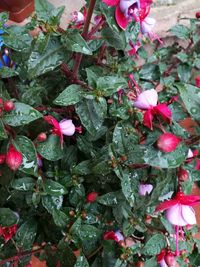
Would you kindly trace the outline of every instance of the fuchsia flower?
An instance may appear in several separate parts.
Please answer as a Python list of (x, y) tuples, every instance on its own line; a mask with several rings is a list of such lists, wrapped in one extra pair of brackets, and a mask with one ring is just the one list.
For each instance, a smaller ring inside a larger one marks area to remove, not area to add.
[(75, 132), (75, 126), (72, 121), (73, 120), (63, 119), (62, 121), (58, 122), (53, 116), (49, 115), (48, 116), (44, 116), (45, 121), (47, 122), (54, 127), (52, 131), (53, 134), (59, 136), (60, 140), (61, 146), (63, 145), (63, 135), (70, 136), (72, 136)]
[(98, 193), (96, 192), (91, 192), (87, 195), (86, 199), (88, 203), (90, 203), (95, 202), (98, 196)]
[(176, 239), (176, 255), (179, 255), (178, 245), (179, 233), (179, 228), (183, 231), (182, 227), (188, 225), (192, 225), (196, 224), (196, 220), (195, 213), (192, 207), (191, 206), (195, 205), (200, 204), (200, 196), (194, 196), (186, 195), (185, 196), (183, 192), (178, 192), (174, 198), (170, 200), (165, 201), (161, 203), (156, 207), (156, 211), (166, 211), (166, 217), (169, 222), (175, 227)]
[(2, 236), (3, 237), (5, 242), (8, 242), (16, 233), (17, 229), (17, 225), (15, 224), (11, 226), (8, 226), (0, 227), (0, 236)]
[(174, 151), (180, 143), (181, 142), (181, 138), (180, 138), (175, 135), (171, 133), (162, 133), (164, 134), (160, 135), (157, 141), (157, 147), (163, 152), (168, 153)]
[(102, 0), (103, 2), (109, 6), (116, 6), (115, 15), (116, 20), (120, 28), (124, 29), (125, 30), (129, 22), (133, 20), (140, 22), (144, 21), (144, 20), (147, 16), (149, 14), (150, 8), (150, 4), (153, 2), (150, 0)]
[(112, 231), (109, 231), (105, 233), (103, 237), (104, 240), (113, 240), (117, 242), (118, 244), (119, 242), (124, 240), (124, 237), (120, 231), (114, 231), (116, 232)]
[(160, 253), (157, 256), (157, 262), (159, 263), (160, 267), (174, 267), (176, 263), (175, 256), (174, 252), (164, 249), (162, 249)]
[(152, 130), (153, 128), (152, 122), (155, 115), (159, 115), (168, 123), (172, 122), (171, 121), (171, 118), (172, 116), (170, 108), (168, 107), (166, 103), (158, 104), (157, 105), (158, 99), (158, 94), (156, 90), (155, 89), (151, 89), (142, 92), (139, 94), (134, 102), (134, 106), (137, 108), (144, 110), (146, 110), (144, 114), (143, 123), (144, 125)]
[(75, 28), (80, 28), (84, 23), (86, 18), (87, 12), (86, 8), (84, 6), (83, 11), (83, 12), (78, 11), (74, 11), (71, 15), (72, 17), (71, 21), (75, 24)]
[(139, 195), (143, 196), (148, 195), (150, 194), (153, 189), (153, 185), (151, 184), (140, 184), (139, 187)]

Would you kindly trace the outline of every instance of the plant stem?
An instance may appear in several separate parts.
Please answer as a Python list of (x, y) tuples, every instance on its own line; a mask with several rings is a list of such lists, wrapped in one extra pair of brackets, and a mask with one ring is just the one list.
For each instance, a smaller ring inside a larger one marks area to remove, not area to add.
[[(86, 19), (83, 30), (82, 37), (86, 40), (87, 40), (89, 27), (91, 19), (93, 12), (95, 6), (96, 0), (90, 0), (90, 2), (87, 14)], [(76, 55), (74, 67), (73, 72), (73, 76), (76, 77), (77, 77), (79, 68), (82, 58), (82, 53), (81, 55), (80, 53)]]

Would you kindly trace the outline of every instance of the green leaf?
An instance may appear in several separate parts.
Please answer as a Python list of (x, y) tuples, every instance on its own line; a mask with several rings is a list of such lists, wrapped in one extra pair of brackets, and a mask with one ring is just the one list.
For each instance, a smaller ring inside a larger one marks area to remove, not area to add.
[(137, 172), (131, 173), (128, 171), (123, 171), (123, 179), (122, 177), (121, 183), (122, 191), (124, 195), (129, 202), (132, 207), (135, 200), (135, 196), (136, 198), (138, 196), (139, 184), (138, 180), (139, 177)]
[(76, 104), (75, 109), (76, 107), (76, 111), (79, 116), (81, 121), (84, 126), (88, 131), (90, 133), (93, 135), (99, 130), (103, 123), (106, 115), (107, 113), (107, 104), (105, 99), (103, 98), (99, 98), (98, 100), (92, 99), (85, 99), (82, 101)]
[(191, 76), (191, 66), (190, 66), (187, 64), (180, 64), (177, 69), (179, 78), (181, 82), (188, 82)]
[(28, 174), (32, 174), (33, 176), (36, 172), (37, 168), (37, 157), (36, 150), (34, 145), (30, 139), (24, 136), (17, 136), (14, 142), (16, 146), (17, 149), (22, 153), (23, 157), (23, 161), (20, 167), (20, 170)]
[(21, 178), (12, 180), (11, 184), (12, 188), (13, 188), (20, 191), (33, 191), (34, 188), (36, 184), (36, 180), (30, 177), (25, 177)]
[(79, 102), (83, 97), (83, 90), (81, 86), (79, 85), (73, 84), (69, 86), (65, 89), (65, 90), (61, 92), (59, 96), (54, 100), (54, 102), (56, 105), (65, 106), (73, 105)]
[(16, 243), (17, 247), (23, 248), (23, 250), (27, 250), (32, 249), (32, 246), (36, 236), (37, 232), (37, 225), (36, 221), (32, 218), (21, 225), (16, 234)]
[(53, 70), (63, 62), (68, 56), (68, 55), (63, 48), (63, 46), (59, 39), (54, 37), (51, 37), (45, 49), (41, 54), (38, 50), (37, 44), (36, 46), (31, 53), (29, 58), (28, 61), (28, 75), (29, 79), (39, 76), (49, 71)]
[(46, 195), (47, 196), (42, 196), (42, 204), (47, 211), (52, 214), (55, 209), (59, 210), (62, 206), (63, 201), (63, 197), (62, 195), (58, 196)]
[(6, 133), (2, 119), (0, 119), (0, 140), (2, 140), (8, 138), (7, 133)]
[(104, 27), (101, 33), (102, 33), (102, 37), (108, 42), (108, 44), (118, 50), (124, 50), (126, 46), (126, 41), (124, 32), (122, 30), (120, 33), (116, 31), (115, 31), (109, 27)]
[(44, 158), (51, 161), (56, 161), (62, 158), (63, 158), (64, 154), (64, 149), (61, 148), (60, 140), (58, 136), (51, 134), (53, 135), (49, 135), (48, 139), (46, 141), (39, 144), (38, 143), (37, 149), (38, 153)]
[(119, 32), (119, 27), (116, 22), (115, 17), (115, 8), (107, 6), (107, 5), (102, 2), (100, 2), (100, 8), (102, 12), (105, 16), (106, 17), (106, 21), (111, 29), (117, 32)]
[(13, 25), (6, 28), (5, 29), (5, 33), (3, 36), (3, 40), (6, 46), (14, 50), (22, 52), (22, 51), (29, 50), (31, 46), (32, 38), (31, 36), (25, 28), (26, 27)]
[(0, 15), (0, 25), (3, 26), (6, 21), (7, 23), (7, 21), (9, 18), (9, 13), (7, 12), (1, 12)]
[(117, 205), (120, 201), (120, 200), (122, 197), (121, 191), (117, 191), (115, 192), (110, 192), (97, 198), (97, 202), (103, 205), (108, 206), (112, 206), (110, 207)]
[(63, 228), (67, 226), (67, 225), (70, 221), (69, 217), (63, 212), (59, 210), (55, 209), (54, 209), (52, 214), (54, 222), (57, 226)]
[(42, 117), (42, 114), (30, 106), (23, 103), (17, 102), (15, 102), (15, 108), (11, 112), (7, 113), (3, 116), (3, 122), (11, 126), (20, 126), (28, 124), (33, 121), (38, 119)]
[(3, 66), (3, 67), (0, 68), (0, 77), (3, 78), (7, 78), (11, 77), (19, 75), (18, 74), (17, 70), (16, 72), (15, 69)]
[(178, 84), (176, 85), (179, 91), (181, 97), (186, 108), (189, 113), (195, 120), (199, 121), (200, 119), (200, 104), (199, 106), (200, 100), (200, 95), (199, 88), (189, 84)]
[(73, 170), (73, 173), (76, 175), (87, 175), (91, 173), (91, 171), (92, 165), (91, 160), (85, 160), (87, 161), (83, 161), (78, 164)]
[(106, 76), (98, 78), (97, 83), (97, 89), (101, 91), (101, 93), (105, 96), (110, 96), (114, 93), (118, 91), (118, 89), (122, 88), (127, 86), (127, 83), (125, 79), (121, 77), (113, 76)]
[(67, 192), (66, 188), (64, 186), (57, 182), (49, 179), (46, 179), (44, 182), (44, 189), (45, 193), (46, 193), (53, 196), (60, 196), (66, 194)]
[(11, 226), (17, 223), (19, 219), (19, 218), (18, 214), (12, 211), (11, 209), (7, 208), (0, 208), (0, 225), (3, 226)]
[(143, 253), (146, 255), (156, 255), (160, 253), (160, 252), (166, 245), (165, 237), (161, 234), (154, 234), (145, 244), (144, 248), (143, 249)]
[(92, 52), (90, 48), (87, 43), (77, 30), (68, 30), (64, 36), (63, 34), (61, 39), (62, 43), (67, 50), (79, 53), (88, 54), (86, 55), (91, 55), (92, 53)]
[(84, 255), (80, 255), (77, 259), (76, 264), (75, 263), (74, 267), (90, 267), (88, 262)]
[(146, 261), (145, 260), (144, 267), (151, 267), (149, 266), (154, 267), (158, 267), (158, 265), (157, 261), (155, 257), (154, 257), (150, 259)]
[(187, 27), (183, 25), (176, 25), (170, 29), (170, 32), (177, 37), (181, 39), (188, 40), (190, 36), (190, 29)]

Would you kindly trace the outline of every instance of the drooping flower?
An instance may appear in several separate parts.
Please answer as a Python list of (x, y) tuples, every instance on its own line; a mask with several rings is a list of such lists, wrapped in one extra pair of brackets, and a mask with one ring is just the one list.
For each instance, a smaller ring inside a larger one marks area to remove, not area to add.
[(113, 240), (118, 243), (119, 242), (124, 240), (124, 237), (120, 231), (114, 231), (116, 232), (112, 231), (109, 231), (105, 233), (103, 237), (104, 240)]
[(139, 195), (143, 196), (148, 195), (150, 194), (153, 189), (153, 185), (151, 184), (140, 184), (139, 187)]
[(157, 105), (158, 99), (158, 94), (156, 90), (155, 89), (151, 89), (142, 92), (139, 94), (134, 102), (134, 105), (135, 107), (145, 111), (143, 119), (143, 123), (144, 125), (152, 130), (153, 129), (153, 125), (152, 124), (154, 116), (157, 115), (161, 116), (163, 120), (164, 120), (168, 123), (172, 122), (171, 121), (172, 116), (170, 108), (168, 107), (166, 103), (158, 104)]
[(22, 156), (21, 152), (20, 152), (15, 148), (13, 144), (10, 144), (10, 145), (7, 152), (6, 157), (6, 163), (10, 169), (14, 171), (18, 170), (21, 165), (23, 160), (23, 156)]
[(139, 22), (145, 19), (145, 17), (149, 14), (150, 8), (150, 4), (153, 2), (150, 0), (102, 0), (103, 2), (109, 6), (116, 6), (115, 14), (115, 18), (119, 27), (125, 30), (129, 22), (134, 20), (138, 22)]
[(175, 197), (170, 200), (165, 201), (161, 203), (156, 207), (156, 211), (166, 211), (166, 217), (169, 222), (175, 227), (176, 239), (176, 255), (179, 255), (178, 245), (179, 233), (179, 227), (183, 233), (183, 231), (182, 227), (188, 225), (192, 225), (196, 224), (196, 220), (195, 213), (192, 207), (191, 206), (195, 205), (200, 204), (200, 196), (194, 196), (186, 195), (185, 196), (183, 192), (178, 192), (175, 196)]
[(54, 127), (52, 131), (53, 134), (59, 136), (60, 140), (61, 146), (63, 145), (63, 135), (70, 136), (72, 136), (75, 132), (75, 126), (72, 121), (73, 120), (63, 119), (62, 121), (58, 122), (53, 116), (49, 115), (48, 116), (44, 116), (44, 120), (48, 122), (48, 123)]
[(175, 253), (171, 251), (168, 249), (162, 249), (160, 253), (157, 256), (157, 261), (160, 266), (161, 267), (174, 267), (176, 263), (175, 257)]
[(81, 28), (83, 25), (85, 21), (87, 13), (87, 11), (85, 7), (83, 7), (83, 12), (77, 11), (75, 11), (72, 13), (71, 14), (72, 19), (71, 20), (74, 24), (74, 28)]
[(98, 197), (98, 193), (96, 192), (91, 192), (87, 195), (86, 199), (88, 203), (90, 203), (96, 201), (97, 197)]
[(0, 236), (2, 236), (3, 237), (5, 242), (8, 242), (15, 234), (17, 230), (17, 225), (15, 224), (11, 226), (8, 226), (0, 227)]
[(163, 152), (168, 153), (174, 151), (180, 143), (181, 142), (181, 138), (180, 138), (175, 135), (171, 133), (162, 133), (164, 134), (160, 135), (157, 141), (157, 145), (158, 149), (162, 151)]
[(153, 30), (154, 27), (156, 23), (156, 20), (155, 19), (148, 16), (149, 17), (145, 17), (142, 21), (141, 19), (140, 25), (141, 33), (143, 34), (147, 34), (149, 38), (152, 41), (157, 40), (161, 43), (159, 44), (163, 44), (163, 42)]

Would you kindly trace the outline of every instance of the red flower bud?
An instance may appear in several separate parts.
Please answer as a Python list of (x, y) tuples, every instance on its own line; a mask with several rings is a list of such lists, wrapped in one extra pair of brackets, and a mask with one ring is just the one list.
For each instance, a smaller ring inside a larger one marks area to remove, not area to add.
[(6, 154), (0, 154), (0, 164), (3, 164), (4, 163), (6, 158)]
[(20, 166), (22, 163), (23, 158), (22, 154), (18, 151), (16, 149), (14, 146), (14, 145), (11, 144), (9, 147), (9, 148), (7, 152), (6, 159), (6, 163), (10, 169), (14, 171), (18, 170)]
[(46, 133), (42, 133), (44, 132), (41, 133), (37, 136), (37, 140), (40, 142), (44, 142), (47, 138), (47, 137)]
[[(195, 79), (195, 85), (200, 88), (200, 76), (196, 76)], [(199, 11), (199, 13), (200, 13), (200, 12)]]
[(98, 195), (98, 193), (96, 192), (92, 192), (88, 194), (86, 198), (87, 202), (94, 202), (96, 199)]
[(200, 17), (200, 11), (198, 12), (196, 12), (196, 18), (199, 19)]
[(159, 149), (163, 152), (168, 153), (174, 151), (181, 141), (181, 138), (178, 137), (173, 134), (169, 133), (165, 133), (163, 134), (159, 137), (157, 141), (157, 145), (158, 149)]
[(4, 102), (3, 105), (5, 111), (8, 112), (12, 111), (14, 108), (15, 107), (13, 101), (9, 100), (8, 100)]
[(169, 251), (168, 251), (164, 258), (165, 261), (168, 267), (174, 267), (176, 262), (175, 257), (173, 252)]
[(180, 168), (178, 172), (178, 177), (179, 181), (183, 182), (188, 181), (189, 177), (189, 175), (188, 171), (182, 168)]
[(136, 263), (136, 267), (144, 267), (144, 262), (143, 261), (139, 261)]

